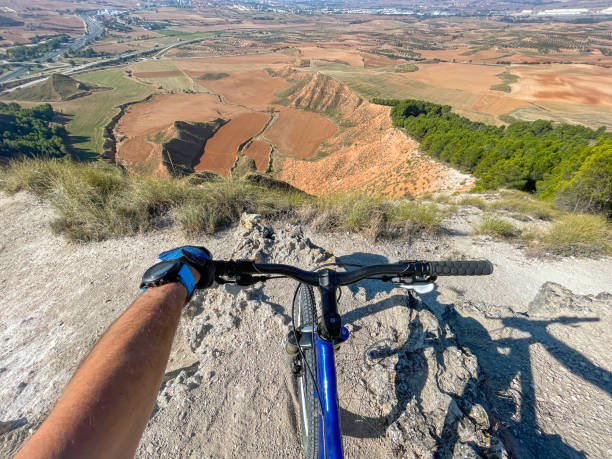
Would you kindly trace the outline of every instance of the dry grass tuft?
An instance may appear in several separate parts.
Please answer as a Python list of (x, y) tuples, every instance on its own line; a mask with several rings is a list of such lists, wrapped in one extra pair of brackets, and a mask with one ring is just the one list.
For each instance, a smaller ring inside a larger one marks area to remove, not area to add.
[(521, 234), (521, 231), (512, 223), (504, 219), (496, 217), (486, 217), (476, 228), (476, 233), (481, 234), (486, 234), (505, 239), (509, 239), (517, 237)]
[(521, 215), (526, 215), (543, 220), (551, 220), (561, 213), (555, 208), (553, 203), (549, 201), (542, 201), (534, 199), (527, 193), (516, 191), (503, 191), (499, 200), (492, 202), (489, 206), (489, 210), (503, 209)]
[(591, 215), (577, 215), (565, 215), (554, 223), (548, 233), (542, 237), (542, 244), (544, 249), (557, 255), (570, 256), (592, 256), (604, 254), (612, 254), (612, 231), (609, 224), (603, 216)]
[(481, 198), (474, 196), (467, 196), (469, 197), (465, 197), (458, 202), (459, 205), (464, 206), (473, 206), (478, 208), (479, 209), (483, 210), (487, 208), (488, 206), (486, 202)]
[(105, 163), (85, 164), (62, 160), (26, 160), (12, 163), (0, 171), (0, 188), (10, 193), (27, 190), (50, 200), (58, 212), (58, 217), (52, 224), (54, 230), (76, 241), (100, 240), (152, 230), (159, 224), (161, 216), (173, 218), (186, 233), (212, 233), (237, 222), (243, 212), (259, 213), (265, 216), (277, 217), (289, 215), (299, 221), (310, 222), (319, 231), (344, 230), (363, 234), (372, 240), (384, 237), (396, 237), (422, 233), (435, 233), (440, 231), (443, 214), (436, 205), (405, 201), (395, 202), (355, 194), (339, 195), (328, 198), (315, 198), (302, 193), (269, 188), (252, 184), (240, 179), (217, 180), (193, 184), (189, 179), (159, 179), (128, 174)]

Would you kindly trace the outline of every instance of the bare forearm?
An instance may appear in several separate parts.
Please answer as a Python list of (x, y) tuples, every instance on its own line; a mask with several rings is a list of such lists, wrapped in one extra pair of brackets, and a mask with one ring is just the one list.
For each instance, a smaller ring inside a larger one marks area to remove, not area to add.
[(186, 289), (176, 282), (147, 290), (108, 330), (77, 372), (49, 417), (16, 457), (111, 457), (133, 456), (154, 405), (169, 355), (173, 338), (180, 318), (180, 313), (186, 297)]

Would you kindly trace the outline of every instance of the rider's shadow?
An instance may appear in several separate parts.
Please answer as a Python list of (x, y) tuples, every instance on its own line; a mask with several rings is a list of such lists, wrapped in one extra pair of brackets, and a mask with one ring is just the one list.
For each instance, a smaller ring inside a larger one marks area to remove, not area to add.
[(477, 358), (480, 372), (484, 375), (484, 387), (490, 407), (490, 414), (496, 422), (503, 440), (511, 455), (522, 458), (537, 457), (581, 458), (586, 456), (584, 452), (576, 449), (564, 442), (560, 435), (543, 433), (538, 424), (536, 414), (536, 395), (530, 346), (538, 342), (564, 367), (582, 378), (587, 380), (609, 393), (612, 389), (605, 379), (610, 377), (610, 372), (598, 367), (584, 356), (559, 340), (547, 331), (546, 327), (554, 323), (561, 323), (571, 326), (576, 323), (598, 320), (594, 318), (562, 317), (549, 320), (533, 320), (525, 317), (506, 317), (501, 319), (506, 335), (511, 334), (513, 329), (519, 331), (517, 339), (513, 337), (493, 339), (486, 328), (474, 318), (460, 315), (452, 304), (442, 304), (438, 302), (439, 292), (423, 295), (424, 302), (437, 308), (444, 307), (443, 319), (445, 323), (451, 326), (457, 337), (459, 344), (468, 348)]
[[(438, 301), (438, 291), (421, 296), (423, 300), (408, 305), (406, 295), (396, 295), (378, 302), (351, 310), (343, 315), (343, 323), (355, 324), (367, 316), (398, 306), (410, 306), (417, 311), (424, 308), (436, 312), (442, 329), (449, 324), (457, 336), (457, 341), (447, 341), (443, 332), (435, 346), (439, 365), (442, 353), (449, 344), (468, 347), (478, 360), (478, 373), (484, 376), (484, 385), (481, 380), (468, 381), (465, 391), (477, 387), (487, 395), (489, 412), (509, 452), (516, 457), (540, 457), (546, 455), (563, 458), (585, 458), (585, 453), (570, 446), (558, 434), (545, 434), (539, 427), (536, 416), (536, 396), (534, 385), (529, 345), (538, 342), (565, 368), (599, 387), (608, 393), (612, 393), (612, 374), (594, 363), (550, 334), (545, 328), (552, 323), (562, 323), (570, 326), (579, 322), (598, 320), (589, 318), (565, 317), (544, 321), (518, 317), (501, 318), (504, 327), (522, 331), (519, 338), (493, 339), (486, 328), (474, 318), (463, 316), (455, 310), (453, 304), (443, 304)], [(428, 370), (423, 348), (410, 352), (410, 337), (423, 333), (423, 327), (416, 315), (409, 325), (410, 334), (405, 344), (379, 352), (398, 355), (395, 367), (395, 392), (397, 402), (388, 416), (368, 418), (341, 408), (342, 427), (345, 435), (366, 438), (386, 436), (387, 427), (396, 421), (413, 399), (418, 403), (426, 381)], [(458, 438), (457, 431), (457, 419), (449, 413), (446, 418), (443, 431), (445, 448), (436, 452), (437, 457), (451, 455)], [(516, 388), (517, 380), (520, 387), (520, 400), (513, 399), (510, 395)], [(458, 405), (463, 407), (463, 395), (455, 396)], [(361, 255), (357, 263), (364, 264)], [(440, 447), (442, 438), (437, 438)]]

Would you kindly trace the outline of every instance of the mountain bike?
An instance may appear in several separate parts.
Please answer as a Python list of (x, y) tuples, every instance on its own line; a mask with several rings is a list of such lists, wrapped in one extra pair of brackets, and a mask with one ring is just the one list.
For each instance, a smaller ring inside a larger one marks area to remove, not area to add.
[[(291, 317), (291, 329), (288, 334), (285, 348), (290, 357), (291, 369), (295, 384), (296, 396), (300, 409), (300, 421), (304, 454), (307, 459), (316, 458), (334, 459), (343, 457), (343, 451), (336, 379), (335, 352), (339, 345), (349, 339), (349, 331), (343, 324), (337, 305), (337, 294), (340, 287), (356, 283), (364, 279), (376, 279), (393, 283), (407, 289), (412, 298), (412, 292), (423, 293), (432, 292), (437, 276), (466, 276), (491, 274), (494, 266), (488, 261), (411, 261), (363, 266), (347, 271), (336, 271), (325, 265), (315, 271), (306, 271), (292, 266), (280, 264), (260, 264), (249, 260), (227, 261), (214, 260), (217, 283), (234, 283), (240, 286), (248, 286), (281, 276), (296, 279), (299, 283), (294, 294)], [(313, 286), (320, 291), (320, 314), (316, 304)]]

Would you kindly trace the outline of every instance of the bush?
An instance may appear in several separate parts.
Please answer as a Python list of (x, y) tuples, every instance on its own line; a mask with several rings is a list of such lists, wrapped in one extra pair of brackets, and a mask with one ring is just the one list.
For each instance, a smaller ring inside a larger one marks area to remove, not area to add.
[(192, 184), (186, 179), (158, 179), (124, 174), (118, 169), (102, 162), (89, 165), (67, 161), (27, 160), (13, 163), (0, 174), (0, 188), (10, 193), (25, 189), (49, 199), (58, 212), (58, 217), (52, 224), (55, 231), (66, 234), (70, 239), (80, 241), (102, 240), (107, 238), (133, 234), (153, 229), (158, 218), (176, 210), (179, 225), (187, 232), (213, 232), (238, 220), (243, 211), (256, 212), (268, 215), (284, 211), (298, 205), (300, 199), (296, 194), (269, 189), (234, 180), (222, 180), (196, 185)]
[(331, 231), (346, 230), (352, 232), (362, 233), (372, 240), (424, 233), (434, 234), (440, 232), (444, 215), (435, 204), (425, 204), (408, 201), (393, 202), (374, 197), (357, 194), (344, 194), (326, 198), (319, 198), (311, 207), (302, 209), (300, 213), (302, 221), (311, 223), (316, 230), (323, 231)]
[(471, 197), (466, 197), (459, 201), (459, 205), (466, 206), (473, 206), (483, 210), (487, 208), (487, 203), (482, 199), (478, 197), (474, 196), (469, 196)]
[(509, 221), (495, 217), (487, 217), (476, 228), (476, 232), (479, 234), (486, 234), (507, 239), (516, 237), (520, 235), (520, 230)]
[(528, 193), (517, 191), (503, 191), (500, 199), (490, 204), (488, 209), (493, 210), (502, 209), (519, 214), (531, 216), (543, 220), (550, 220), (560, 213), (551, 202), (536, 200), (530, 197)]
[(212, 233), (237, 222), (243, 212), (258, 213), (267, 216), (276, 217), (289, 215), (305, 222), (312, 222), (316, 229), (331, 231), (342, 230), (363, 234), (372, 239), (440, 231), (443, 215), (436, 205), (405, 201), (393, 202), (357, 194), (338, 195), (330, 198), (316, 198), (294, 190), (272, 188), (251, 183), (241, 179), (222, 179), (192, 182), (191, 178), (175, 179), (160, 179), (131, 175), (103, 162), (90, 164), (77, 163), (70, 160), (30, 160), (13, 162), (0, 172), (0, 188), (10, 193), (26, 190), (48, 199), (58, 211), (58, 217), (52, 224), (53, 229), (77, 241), (90, 241), (135, 234), (155, 228), (161, 217), (172, 217), (186, 233)]
[(602, 254), (608, 254), (612, 253), (612, 231), (608, 223), (604, 217), (595, 215), (588, 215), (566, 215), (553, 224), (550, 230), (543, 238), (542, 242), (545, 249), (555, 254), (566, 256), (572, 255), (577, 256), (592, 256)]

